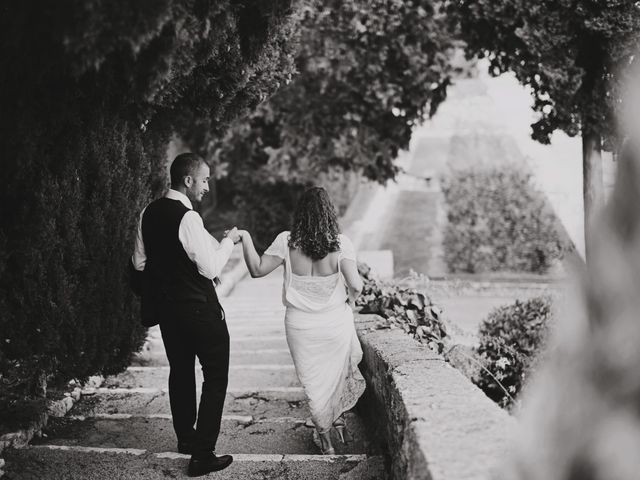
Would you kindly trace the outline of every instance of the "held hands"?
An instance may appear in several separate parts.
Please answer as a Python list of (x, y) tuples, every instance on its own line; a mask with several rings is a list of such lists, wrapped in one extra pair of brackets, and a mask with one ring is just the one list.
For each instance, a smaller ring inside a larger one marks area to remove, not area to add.
[(237, 228), (238, 227), (234, 227), (230, 230), (226, 230), (224, 233), (224, 236), (232, 240), (234, 244), (235, 244), (239, 243), (242, 239), (242, 238)]

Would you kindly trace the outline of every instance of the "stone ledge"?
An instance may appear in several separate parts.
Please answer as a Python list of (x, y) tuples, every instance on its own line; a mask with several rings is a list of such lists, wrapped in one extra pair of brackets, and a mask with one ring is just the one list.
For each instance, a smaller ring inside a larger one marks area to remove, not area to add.
[[(64, 393), (63, 398), (48, 401), (47, 407), (47, 411), (41, 413), (26, 427), (17, 431), (4, 434), (0, 437), (0, 456), (6, 447), (18, 448), (26, 446), (36, 435), (40, 435), (42, 430), (46, 425), (50, 416), (57, 417), (61, 417), (65, 415), (81, 397), (83, 388), (96, 388), (100, 386), (105, 379), (101, 376), (92, 376), (81, 386), (76, 386), (69, 391)], [(74, 383), (70, 383), (70, 387), (73, 387)]]
[(368, 386), (367, 407), (379, 422), (378, 429), (385, 439), (391, 459), (391, 474), (393, 479), (422, 480), (476, 480), (492, 478), (499, 461), (506, 455), (516, 421), (487, 397), (463, 375), (452, 367), (440, 356), (399, 330), (372, 330), (376, 315), (358, 315), (356, 325), (365, 356), (361, 365)]

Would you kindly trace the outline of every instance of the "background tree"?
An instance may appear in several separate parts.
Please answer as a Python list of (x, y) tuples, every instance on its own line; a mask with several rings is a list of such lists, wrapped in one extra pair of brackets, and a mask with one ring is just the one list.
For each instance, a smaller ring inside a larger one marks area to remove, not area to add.
[[(237, 210), (252, 215), (238, 218), (238, 222), (253, 230), (263, 246), (271, 240), (275, 231), (286, 227), (296, 193), (309, 184), (318, 182), (327, 171), (338, 172), (338, 176), (347, 176), (347, 172), (357, 172), (372, 180), (383, 182), (396, 176), (397, 168), (393, 162), (399, 149), (407, 148), (413, 127), (434, 112), (444, 98), (450, 79), (450, 58), (455, 46), (445, 18), (434, 6), (438, 3), (431, 0), (305, 1), (296, 65), (300, 74), (247, 117), (237, 122), (222, 140), (211, 145), (209, 153), (228, 175), (219, 183), (220, 197)], [(344, 185), (334, 189), (337, 195)]]
[[(455, 0), (447, 3), (447, 11), (458, 27), (470, 56), (489, 57), (491, 74), (497, 75), (512, 70), (519, 81), (531, 88), (534, 100), (534, 108), (541, 116), (532, 126), (534, 140), (549, 144), (551, 134), (558, 128), (571, 136), (582, 134), (584, 185), (585, 226), (587, 230), (593, 212), (603, 200), (601, 153), (603, 145), (612, 148), (616, 122), (614, 116), (619, 96), (618, 78), (620, 70), (636, 53), (640, 29), (640, 10), (636, 1), (628, 0), (565, 0), (551, 1), (541, 0), (525, 2), (518, 0)], [(586, 246), (589, 253), (589, 238), (586, 238)]]
[(198, 0), (145, 2), (69, 0), (61, 2), (4, 2), (0, 7), (0, 112), (0, 153), (2, 186), (0, 200), (0, 392), (41, 393), (48, 377), (61, 381), (97, 373), (112, 373), (126, 366), (146, 334), (139, 324), (136, 305), (125, 281), (124, 268), (131, 252), (137, 216), (146, 202), (165, 188), (166, 145), (174, 132), (184, 135), (196, 126), (219, 133), (231, 119), (252, 109), (293, 74), (292, 45), (288, 41), (296, 24), (290, 0)]

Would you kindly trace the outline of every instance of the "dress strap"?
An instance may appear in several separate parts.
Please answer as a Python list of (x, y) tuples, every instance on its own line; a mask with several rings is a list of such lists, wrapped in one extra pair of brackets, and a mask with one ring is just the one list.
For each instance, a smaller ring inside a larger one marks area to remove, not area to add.
[(290, 252), (290, 248), (288, 244), (286, 245), (284, 262), (285, 264), (286, 276), (287, 280), (286, 285), (286, 290), (288, 290), (291, 284), (292, 280), (292, 272), (291, 265)]

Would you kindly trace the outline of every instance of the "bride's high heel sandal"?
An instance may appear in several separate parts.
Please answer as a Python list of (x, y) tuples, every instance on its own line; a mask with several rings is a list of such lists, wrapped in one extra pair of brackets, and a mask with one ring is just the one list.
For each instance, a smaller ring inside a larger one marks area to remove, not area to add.
[(333, 422), (333, 426), (336, 430), (341, 442), (345, 444), (349, 443), (352, 440), (346, 428), (346, 423), (344, 418), (342, 415)]
[(332, 445), (330, 437), (330, 429), (324, 431), (316, 430), (320, 441), (320, 447), (322, 455), (335, 455), (335, 450)]

